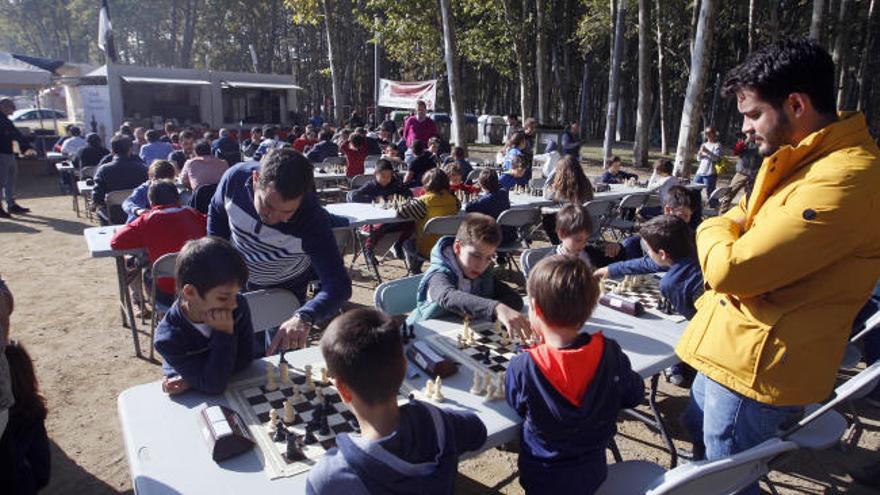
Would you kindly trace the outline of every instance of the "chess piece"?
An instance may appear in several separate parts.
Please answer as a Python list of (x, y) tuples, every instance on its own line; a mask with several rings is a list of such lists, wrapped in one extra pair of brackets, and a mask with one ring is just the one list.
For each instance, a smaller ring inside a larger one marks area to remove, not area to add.
[(315, 386), (313, 381), (312, 372), (312, 366), (307, 364), (304, 368), (305, 377), (305, 381), (304, 385), (308, 391), (315, 391)]
[(287, 424), (293, 424), (296, 419), (294, 410), (292, 404), (289, 399), (284, 401), (284, 422)]
[(505, 346), (509, 345), (510, 344), (508, 336), (506, 333), (502, 333), (500, 337), (500, 345)]
[(325, 400), (324, 396), (323, 389), (322, 387), (317, 387), (316, 392), (315, 403), (320, 407), (324, 405), (325, 404)]
[(286, 456), (289, 461), (297, 461), (304, 460), (305, 456), (300, 448), (298, 440), (298, 437), (295, 433), (291, 432), (287, 435), (286, 442)]
[(503, 371), (499, 371), (497, 374), (497, 380), (496, 395), (496, 399), (503, 400), (505, 397), (505, 375)]
[(460, 333), (457, 337), (457, 348), (460, 349), (464, 349), (465, 347), (464, 341), (462, 336)]
[(306, 433), (303, 440), (306, 445), (312, 445), (318, 442), (317, 438), (314, 435), (313, 431), (311, 427), (307, 426), (306, 429)]
[(495, 384), (490, 381), (487, 385), (485, 389), (485, 397), (484, 401), (486, 402), (490, 402), (494, 400), (495, 400)]
[(275, 378), (275, 368), (273, 364), (266, 362), (266, 381), (265, 390), (269, 392), (277, 390), (278, 388)]
[(475, 372), (473, 378), (473, 384), (469, 392), (476, 395), (483, 395), (483, 386), (481, 373)]
[(276, 420), (275, 426), (272, 439), (276, 442), (280, 442), (285, 440), (285, 437), (287, 433), (287, 429), (281, 421), (282, 420)]
[(274, 408), (270, 410), (269, 415), (269, 421), (270, 427), (274, 429), (278, 418), (278, 416), (277, 412)]
[(430, 379), (428, 379), (426, 383), (424, 394), (426, 398), (432, 398), (434, 394), (434, 381)]
[(279, 367), (280, 375), (280, 380), (282, 384), (288, 384), (292, 383), (289, 376), (289, 368), (286, 362), (279, 362), (280, 369)]
[(320, 379), (322, 384), (326, 384), (329, 383), (328, 371), (326, 367), (322, 367), (320, 373)]
[(442, 394), (442, 382), (440, 376), (437, 376), (435, 382), (434, 387), (434, 391), (433, 400), (437, 402), (442, 402), (446, 399)]
[(297, 385), (294, 384), (292, 388), (293, 388), (293, 394), (291, 398), (292, 401), (296, 401), (298, 402), (302, 400), (302, 396), (301, 387)]

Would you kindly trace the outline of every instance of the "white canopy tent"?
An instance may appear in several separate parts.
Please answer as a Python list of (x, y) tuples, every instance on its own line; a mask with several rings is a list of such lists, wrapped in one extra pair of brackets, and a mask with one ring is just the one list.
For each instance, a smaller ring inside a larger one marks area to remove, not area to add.
[(46, 87), (52, 84), (52, 73), (48, 71), (29, 64), (15, 58), (9, 52), (0, 52), (0, 89), (38, 89)]

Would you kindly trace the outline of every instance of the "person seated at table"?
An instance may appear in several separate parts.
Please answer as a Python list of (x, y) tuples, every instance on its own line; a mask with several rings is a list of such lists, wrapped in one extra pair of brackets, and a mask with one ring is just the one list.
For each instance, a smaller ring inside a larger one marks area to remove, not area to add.
[[(476, 199), (470, 202), (465, 205), (465, 212), (470, 213), (481, 213), (496, 219), (505, 211), (511, 208), (511, 204), (509, 198), (509, 192), (505, 189), (501, 188), (497, 173), (492, 168), (485, 168), (481, 170), (476, 182), (481, 191), (481, 195)], [(502, 244), (506, 244), (515, 239), (517, 235), (514, 227), (502, 227)]]
[(608, 163), (607, 168), (601, 177), (601, 182), (607, 184), (619, 184), (631, 179), (638, 179), (638, 176), (621, 170), (622, 164), (621, 158), (618, 156), (612, 156)]
[[(596, 270), (596, 275), (602, 277), (619, 278), (625, 275), (636, 275), (653, 273), (665, 271), (664, 267), (656, 264), (643, 250), (640, 235), (633, 235), (618, 243), (606, 243), (605, 248), (605, 255), (615, 261), (607, 265), (607, 267)], [(666, 194), (662, 212), (665, 215), (674, 215), (690, 225), (694, 216), (693, 203), (695, 199), (693, 194), (682, 186), (672, 186)], [(696, 230), (691, 229), (692, 236)]]
[(116, 135), (111, 142), (111, 148), (113, 152), (113, 157), (111, 161), (101, 166), (97, 171), (94, 178), (94, 186), (92, 193), (93, 209), (97, 210), (102, 225), (109, 225), (113, 223), (111, 213), (106, 210), (105, 200), (107, 193), (115, 191), (132, 190), (147, 180), (147, 168), (140, 159), (131, 157), (131, 142), (129, 138), (123, 135)]
[(461, 174), (465, 182), (469, 183), (468, 179), (473, 169), (472, 165), (467, 159), (467, 154), (464, 148), (460, 146), (456, 146), (452, 150), (451, 156), (447, 157), (443, 164), (446, 165), (450, 163), (457, 163), (461, 169)]
[[(172, 180), (161, 179), (152, 181), (149, 187), (149, 201), (151, 208), (120, 229), (116, 231), (110, 244), (113, 250), (146, 249), (151, 264), (165, 254), (178, 252), (188, 240), (205, 237), (207, 219), (206, 215), (190, 207), (181, 207), (177, 186)], [(173, 279), (165, 278), (158, 281), (157, 301), (166, 306), (170, 306), (174, 299), (175, 288)], [(143, 274), (148, 288), (153, 284), (148, 270)]]
[(338, 317), (330, 324), (321, 339), (320, 346), (329, 376), (333, 378), (342, 400), (356, 417), (361, 430), (361, 434), (342, 433), (336, 436), (336, 448), (329, 450), (308, 474), (306, 493), (310, 495), (327, 494), (361, 495), (383, 493), (453, 493), (459, 456), (465, 452), (478, 450), (486, 442), (487, 430), (481, 420), (472, 412), (440, 408), (425, 401), (413, 400), (398, 406), (398, 395), (407, 367), (398, 322), (373, 308), (362, 308), (349, 311)]
[(434, 136), (429, 139), (427, 145), (427, 151), (430, 155), (437, 165), (442, 165), (442, 160), (440, 159), (441, 149), (441, 141), (438, 136)]
[(459, 200), (450, 192), (448, 175), (440, 169), (433, 168), (424, 173), (424, 193), (419, 197), (410, 199), (398, 208), (396, 212), (398, 217), (414, 220), (416, 229), (414, 238), (408, 239), (403, 245), (408, 268), (411, 274), (421, 273), (421, 266), (424, 259), (428, 259), (432, 249), (440, 236), (433, 234), (424, 234), (424, 227), (430, 219), (441, 216), (452, 216), (458, 214), (461, 206)]
[[(579, 163), (570, 155), (565, 155), (559, 162), (556, 168), (546, 180), (542, 194), (545, 199), (559, 203), (565, 203), (582, 204), (593, 199), (594, 195), (593, 187)], [(556, 234), (556, 214), (542, 214), (542, 225), (551, 243), (558, 244), (559, 240)]]
[(200, 140), (195, 145), (195, 151), (196, 157), (186, 161), (181, 171), (180, 176), (181, 183), (189, 190), (194, 191), (201, 186), (217, 184), (229, 167), (228, 163), (223, 159), (216, 157), (212, 154), (210, 142), (205, 140)]
[(503, 171), (499, 179), (501, 187), (510, 191), (517, 187), (527, 187), (530, 180), (528, 176), (529, 166), (528, 168), (522, 156), (517, 156), (512, 159), (511, 169)]
[[(389, 160), (382, 158), (376, 161), (373, 179), (356, 190), (350, 191), (347, 196), (347, 201), (355, 203), (371, 203), (378, 200), (389, 200), (395, 196), (408, 199), (412, 197), (411, 190), (404, 186), (394, 170), (394, 166)], [(405, 259), (402, 243), (412, 235), (414, 228), (411, 222), (364, 225), (361, 230), (366, 234), (371, 234), (364, 241), (364, 251), (369, 263), (378, 263), (373, 248), (386, 234), (393, 232), (399, 233), (398, 239), (392, 247), (396, 256), (400, 259)]]
[(521, 132), (514, 132), (507, 141), (504, 151), (504, 155), (502, 167), (503, 172), (509, 171), (515, 168), (514, 163), (518, 157), (523, 161), (524, 156), (523, 151), (526, 145), (525, 134)]
[(60, 152), (66, 157), (72, 157), (81, 149), (86, 146), (86, 141), (81, 135), (81, 131), (79, 127), (75, 126), (70, 126), (69, 131), (70, 137), (65, 140), (60, 149)]
[(155, 180), (175, 180), (177, 171), (174, 165), (165, 160), (155, 160), (148, 168), (148, 180), (138, 186), (128, 198), (122, 203), (122, 209), (128, 215), (126, 223), (130, 223), (141, 214), (151, 209), (148, 194), (150, 186)]
[(593, 233), (593, 224), (589, 213), (579, 204), (566, 204), (557, 213), (555, 221), (555, 234), (560, 241), (556, 248), (556, 254), (577, 257), (587, 263), (592, 268), (607, 265), (610, 261), (601, 248), (590, 244), (589, 240)]
[(502, 239), (501, 231), (496, 221), (487, 215), (474, 213), (466, 215), (455, 236), (444, 236), (436, 244), (431, 253), (431, 265), (420, 281), (416, 296), (416, 306), (406, 320), (408, 325), (453, 314), (458, 316), (491, 321), (498, 320), (505, 326), (511, 337), (530, 335), (528, 321), (520, 311), (523, 305), (522, 298), (510, 287), (496, 277), (491, 266), (497, 249)]
[(468, 194), (475, 194), (479, 193), (481, 189), (477, 186), (468, 185), (464, 181), (465, 176), (459, 163), (457, 162), (450, 162), (443, 166), (443, 168), (449, 178), (450, 184), (450, 190), (454, 193), (459, 191), (463, 191)]
[(352, 133), (347, 141), (344, 142), (340, 148), (346, 159), (345, 170), (346, 177), (350, 178), (355, 176), (364, 174), (364, 162), (368, 153), (365, 135), (358, 133)]
[(262, 140), (262, 127), (253, 127), (250, 131), (250, 137), (242, 142), (241, 147), (241, 151), (244, 158), (248, 159), (252, 159), (258, 148)]
[(599, 332), (592, 335), (581, 330), (595, 309), (599, 295), (599, 288), (586, 263), (579, 258), (554, 255), (540, 261), (531, 272), (528, 280), (529, 316), (532, 329), (537, 333), (540, 343), (513, 357), (505, 374), (505, 393), (507, 402), (523, 419), (518, 465), (520, 483), (527, 493), (594, 494), (607, 477), (606, 448), (616, 433), (617, 419), (621, 409), (637, 406), (644, 398), (644, 380), (636, 373), (618, 343)]
[(265, 125), (262, 129), (262, 134), (263, 138), (253, 156), (254, 160), (259, 160), (269, 152), (270, 150), (282, 148), (285, 143), (278, 137), (279, 130), (277, 126), (271, 125)]
[(320, 142), (313, 145), (306, 155), (310, 162), (317, 164), (320, 164), (325, 159), (338, 157), (339, 149), (336, 143), (333, 142), (333, 138), (334, 134), (332, 130), (325, 130), (320, 133)]
[(147, 143), (142, 146), (139, 151), (139, 156), (146, 164), (150, 165), (156, 160), (167, 160), (167, 158), (174, 150), (170, 142), (165, 142), (160, 140), (160, 132), (152, 129), (147, 131), (145, 135)]
[(431, 154), (426, 151), (424, 143), (417, 138), (413, 143), (411, 148), (414, 158), (408, 165), (408, 169), (404, 179), (404, 183), (407, 187), (414, 188), (423, 186), (423, 177), (427, 171), (434, 169), (437, 165)]
[[(660, 199), (660, 203), (663, 204), (669, 188), (680, 184), (680, 180), (672, 175), (674, 167), (672, 161), (660, 158), (656, 160), (653, 166), (653, 172), (647, 186), (649, 191), (658, 193)], [(654, 215), (659, 214), (660, 207), (655, 207), (656, 211), (651, 210), (649, 206), (642, 208), (642, 215), (654, 213)]]
[(95, 133), (89, 133), (86, 137), (86, 146), (77, 151), (72, 160), (74, 166), (78, 169), (85, 167), (93, 167), (98, 165), (103, 158), (111, 154), (109, 150), (103, 146), (101, 137)]
[(308, 125), (304, 134), (294, 141), (292, 145), (293, 148), (303, 154), (307, 153), (312, 145), (318, 143), (317, 134), (313, 126)]
[[(47, 412), (46, 400), (40, 392), (32, 360), (24, 346), (13, 340), (5, 348), (4, 353), (11, 379), (7, 386), (11, 385), (11, 392), (16, 402), (8, 410), (8, 422), (0, 443), (0, 458), (4, 465), (0, 470), (0, 478), (8, 482), (3, 484), (5, 492), (12, 495), (27, 494), (36, 494), (49, 483), (51, 470), (50, 442), (45, 427)], [(5, 476), (11, 472), (12, 476)]]
[(163, 357), (163, 391), (172, 395), (191, 389), (210, 395), (220, 394), (224, 391), (232, 374), (246, 368), (254, 358), (254, 333), (247, 301), (239, 292), (248, 280), (248, 268), (238, 251), (225, 240), (214, 237), (204, 237), (186, 243), (178, 254), (175, 272), (178, 297), (156, 328), (154, 343), (156, 351)]

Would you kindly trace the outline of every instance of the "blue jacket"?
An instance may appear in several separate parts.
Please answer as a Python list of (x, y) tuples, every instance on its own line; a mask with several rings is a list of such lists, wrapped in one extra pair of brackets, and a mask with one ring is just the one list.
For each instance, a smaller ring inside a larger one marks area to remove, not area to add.
[(520, 480), (527, 493), (568, 493), (591, 494), (600, 486), (607, 475), (605, 449), (616, 432), (617, 417), (621, 409), (637, 406), (644, 398), (644, 380), (631, 369), (630, 361), (614, 340), (583, 332), (569, 347), (554, 350), (546, 346), (539, 346), (517, 355), (512, 359), (505, 375), (507, 403), (523, 418), (521, 448), (519, 460)]
[(321, 283), (321, 291), (313, 298), (305, 303), (297, 310), (318, 322), (334, 316), (351, 295), (351, 283), (331, 229), (334, 220), (321, 206), (315, 193), (307, 193), (296, 213), (286, 222), (275, 225), (264, 225), (254, 207), (252, 175), (261, 165), (257, 162), (249, 161), (233, 166), (223, 176), (212, 199), (208, 214), (208, 233), (229, 240), (244, 257), (250, 272), (249, 287), (284, 287), (302, 296), (308, 283), (317, 277)]
[(568, 131), (563, 133), (561, 143), (562, 155), (572, 155), (575, 159), (579, 159), (582, 142), (574, 136), (572, 136), (570, 132)]
[(227, 153), (231, 154), (240, 153), (239, 144), (233, 139), (229, 137), (220, 137), (212, 142), (211, 146), (212, 148), (212, 153), (216, 156), (218, 152), (223, 153)]
[[(500, 189), (496, 192), (492, 193), (484, 193), (478, 198), (466, 204), (465, 209), (466, 213), (482, 213), (490, 216), (496, 219), (505, 211), (511, 208), (508, 190), (504, 189)], [(503, 239), (501, 244), (506, 244), (512, 242), (516, 237), (516, 230), (512, 227), (502, 227)]]
[(674, 310), (689, 320), (696, 314), (694, 303), (704, 292), (704, 283), (701, 269), (696, 256), (676, 261), (670, 266), (660, 282), (660, 292), (671, 303)]
[(305, 156), (313, 163), (320, 163), (327, 158), (338, 157), (339, 149), (337, 145), (331, 141), (321, 141), (313, 146)]
[(506, 173), (502, 173), (499, 177), (499, 183), (501, 187), (509, 191), (518, 186), (522, 186), (524, 187), (529, 185), (530, 178), (526, 175), (519, 178), (516, 178), (510, 174)]
[(608, 184), (617, 184), (629, 179), (634, 178), (638, 178), (637, 174), (631, 174), (627, 172), (620, 170), (617, 175), (613, 175), (610, 171), (605, 171), (602, 176), (600, 182)]
[(163, 371), (167, 376), (180, 376), (195, 390), (211, 395), (223, 393), (232, 374), (247, 367), (254, 358), (254, 334), (249, 307), (245, 298), (240, 293), (237, 297), (237, 308), (233, 311), (234, 323), (234, 330), (232, 335), (213, 330), (206, 338), (183, 313), (179, 306), (179, 300), (176, 301), (156, 328), (154, 342), (156, 351), (164, 358)]
[(382, 187), (374, 178), (358, 189), (350, 191), (347, 195), (347, 201), (355, 203), (369, 203), (378, 198), (385, 198), (395, 195), (400, 195), (409, 199), (412, 195), (411, 190), (403, 185), (399, 179), (395, 178), (387, 186)]
[(123, 202), (122, 207), (123, 211), (128, 215), (126, 223), (130, 223), (137, 218), (135, 211), (139, 209), (148, 209), (150, 208), (148, 196), (148, 192), (151, 182), (148, 180), (142, 184), (135, 188), (132, 194)]
[(170, 143), (159, 141), (145, 144), (140, 148), (139, 154), (140, 158), (149, 166), (155, 160), (166, 160), (171, 152), (174, 151), (173, 147)]
[(448, 495), (454, 492), (459, 456), (464, 452), (477, 450), (484, 444), (487, 436), (486, 427), (475, 414), (444, 409), (419, 401), (412, 401), (400, 407), (400, 423), (396, 431), (384, 438), (374, 441), (345, 433), (337, 435), (337, 448), (331, 449), (309, 473), (306, 489), (308, 495), (329, 494), (361, 495), (387, 493), (414, 495)]
[(112, 161), (103, 165), (98, 169), (94, 178), (95, 185), (92, 194), (93, 202), (97, 204), (104, 204), (105, 198), (107, 193), (114, 191), (133, 189), (140, 185), (147, 180), (147, 168), (142, 161), (134, 157), (126, 158), (115, 157)]

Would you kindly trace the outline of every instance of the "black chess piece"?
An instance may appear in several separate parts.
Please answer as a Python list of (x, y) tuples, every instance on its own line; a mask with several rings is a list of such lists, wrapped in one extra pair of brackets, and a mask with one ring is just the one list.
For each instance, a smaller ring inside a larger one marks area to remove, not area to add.
[(278, 419), (275, 424), (275, 430), (273, 438), (273, 441), (278, 442), (284, 441), (287, 433), (287, 429), (281, 419)]
[(324, 436), (326, 436), (330, 435), (330, 430), (328, 417), (325, 415), (321, 417), (319, 433)]
[(289, 461), (300, 461), (305, 459), (305, 456), (301, 449), (299, 436), (292, 432), (287, 435), (286, 442), (286, 456)]
[(308, 425), (307, 424), (306, 431), (303, 441), (304, 440), (305, 445), (312, 445), (318, 442), (317, 438), (314, 436), (313, 429)]

